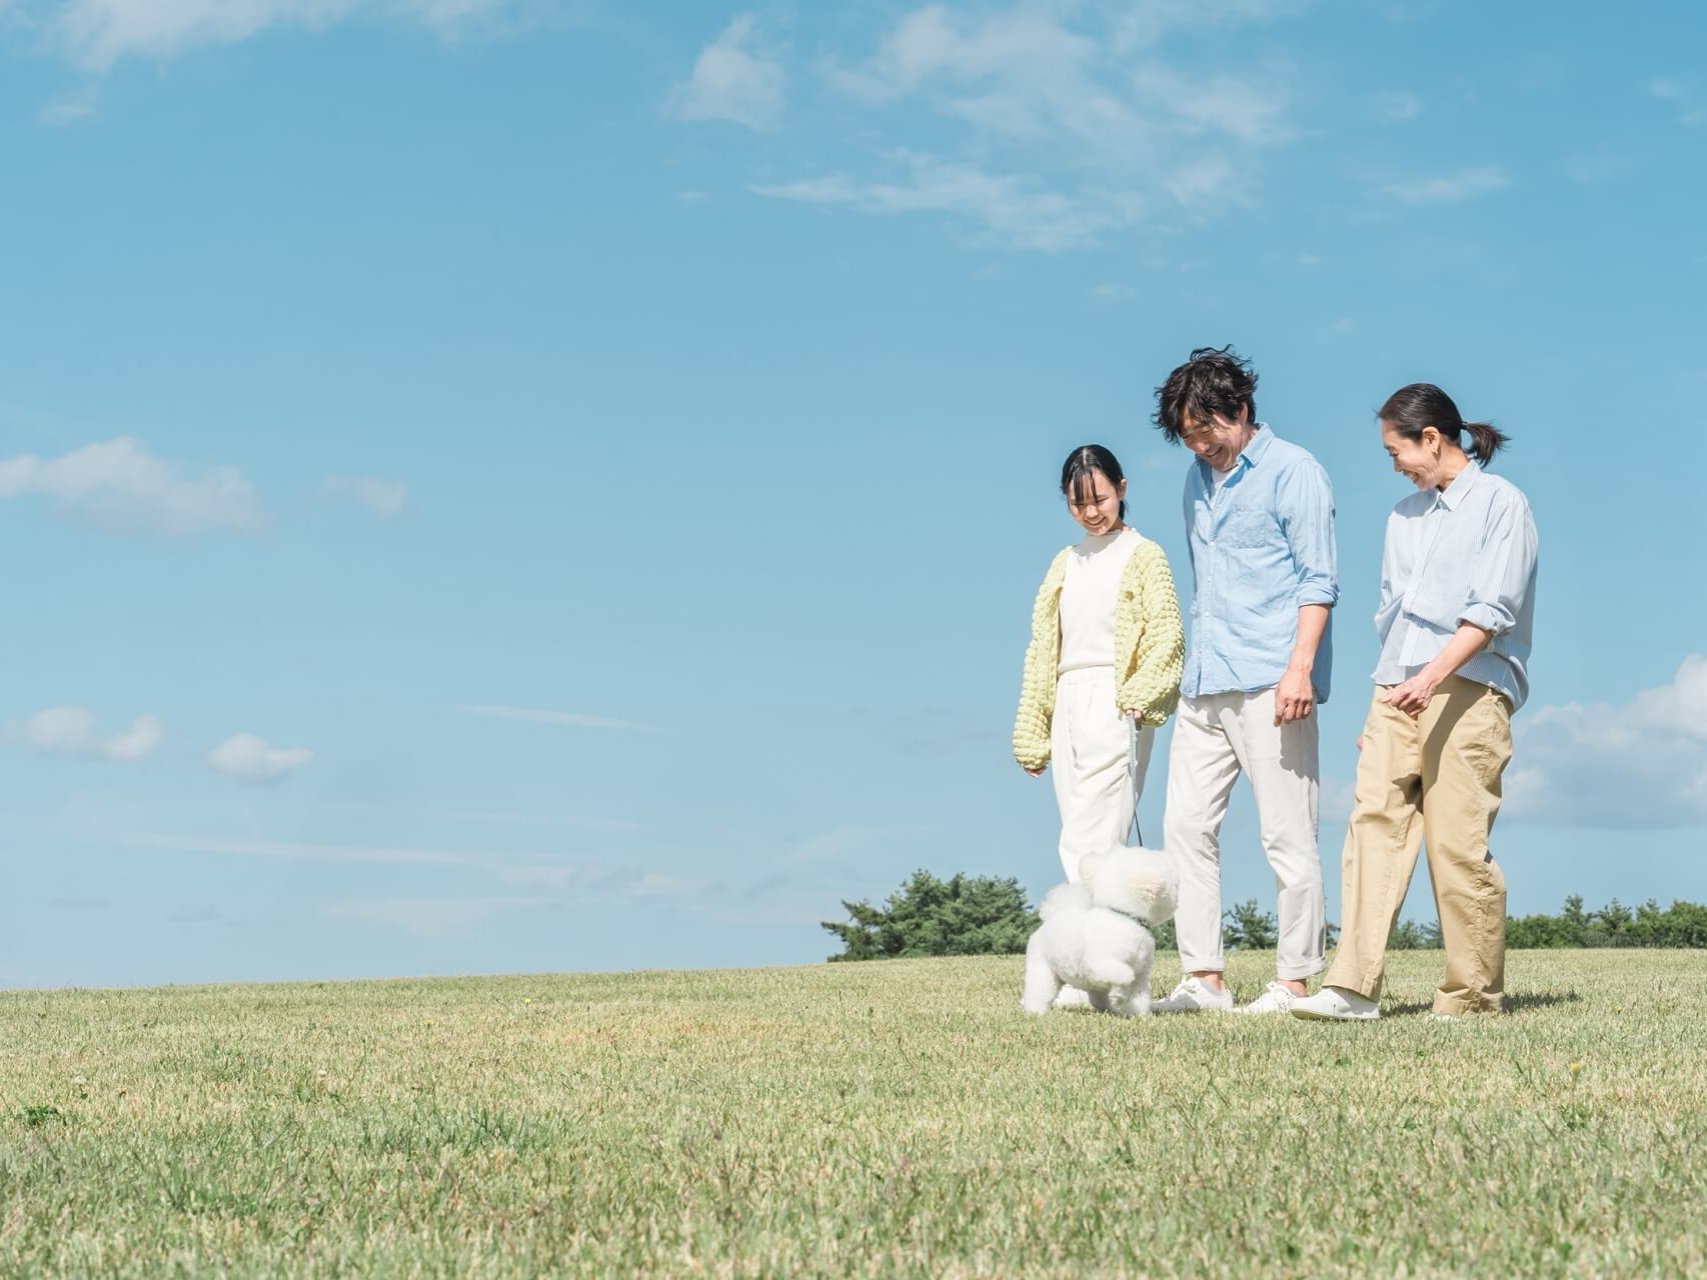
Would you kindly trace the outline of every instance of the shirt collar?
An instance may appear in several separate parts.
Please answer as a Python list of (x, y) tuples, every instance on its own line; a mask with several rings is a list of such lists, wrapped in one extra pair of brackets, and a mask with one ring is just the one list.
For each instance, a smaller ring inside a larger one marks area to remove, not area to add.
[(1456, 510), (1479, 483), (1482, 475), (1482, 471), (1475, 459), (1469, 459), (1465, 467), (1446, 489), (1436, 491), (1436, 502), (1448, 510)]
[[(1250, 442), (1237, 456), (1231, 474), (1239, 471), (1243, 468), (1257, 466), (1272, 445), (1274, 434), (1265, 423), (1257, 422), (1257, 429)], [(1206, 486), (1210, 476), (1210, 466), (1200, 458), (1196, 459), (1203, 480)]]
[(1259, 465), (1273, 443), (1274, 435), (1265, 423), (1259, 422), (1255, 425), (1257, 429), (1250, 442), (1239, 455), (1240, 460), (1251, 466)]

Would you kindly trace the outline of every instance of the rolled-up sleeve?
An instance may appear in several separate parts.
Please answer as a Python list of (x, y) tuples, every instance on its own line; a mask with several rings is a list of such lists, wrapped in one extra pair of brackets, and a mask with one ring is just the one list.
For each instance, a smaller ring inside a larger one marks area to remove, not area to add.
[(1317, 605), (1333, 607), (1338, 600), (1337, 557), (1334, 529), (1334, 507), (1330, 481), (1321, 466), (1311, 461), (1290, 468), (1279, 488), (1281, 522), (1298, 571), (1298, 582), (1295, 599), (1296, 606)]
[(1534, 579), (1538, 550), (1537, 530), (1527, 503), (1518, 493), (1509, 493), (1491, 510), (1480, 553), (1475, 558), (1471, 572), (1468, 599), (1458, 619), (1497, 636), (1511, 629), (1521, 614)]

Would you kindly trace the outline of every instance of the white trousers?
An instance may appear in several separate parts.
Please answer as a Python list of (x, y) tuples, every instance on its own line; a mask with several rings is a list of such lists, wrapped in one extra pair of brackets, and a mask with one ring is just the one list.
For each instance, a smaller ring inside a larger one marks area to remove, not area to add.
[(1154, 732), (1147, 728), (1140, 733), (1137, 784), (1135, 789), (1129, 767), (1130, 721), (1116, 710), (1113, 666), (1074, 670), (1059, 676), (1051, 728), (1051, 756), (1054, 787), (1061, 819), (1059, 853), (1068, 882), (1079, 882), (1078, 862), (1087, 853), (1102, 852), (1125, 842), (1153, 746)]
[(1261, 843), (1278, 882), (1278, 977), (1300, 980), (1325, 969), (1325, 904), (1318, 844), (1318, 714), (1280, 726), (1274, 725), (1275, 695), (1271, 689), (1255, 693), (1226, 693), (1181, 699), (1172, 737), (1164, 825), (1164, 844), (1180, 860), (1181, 886), (1176, 923), (1183, 972), (1224, 971), (1219, 833), (1235, 782), (1241, 771), (1249, 778), (1258, 813)]

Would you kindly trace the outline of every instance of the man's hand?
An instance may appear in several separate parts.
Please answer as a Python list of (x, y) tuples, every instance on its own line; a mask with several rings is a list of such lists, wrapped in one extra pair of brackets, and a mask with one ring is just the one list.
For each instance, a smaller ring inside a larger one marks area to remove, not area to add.
[(1275, 688), (1275, 725), (1302, 720), (1308, 717), (1314, 709), (1315, 699), (1310, 670), (1290, 667)]

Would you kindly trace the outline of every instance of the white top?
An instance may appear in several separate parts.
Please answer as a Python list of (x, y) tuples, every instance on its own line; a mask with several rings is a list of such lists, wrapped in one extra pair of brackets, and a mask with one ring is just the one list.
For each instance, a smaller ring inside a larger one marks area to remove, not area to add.
[(1527, 667), (1531, 650), (1537, 554), (1537, 531), (1525, 496), (1507, 480), (1485, 472), (1472, 460), (1446, 489), (1417, 493), (1399, 503), (1388, 520), (1377, 626), (1382, 651), (1373, 677), (1378, 685), (1398, 684), (1416, 674), (1444, 649), (1462, 621), (1490, 632), (1490, 643), (1460, 668), (1459, 675), (1503, 692), (1516, 710), (1528, 695)]
[(1061, 636), (1059, 673), (1094, 667), (1112, 667), (1114, 663), (1114, 626), (1120, 578), (1130, 558), (1144, 538), (1128, 526), (1114, 533), (1089, 536), (1073, 548), (1066, 564), (1059, 609)]
[(1218, 494), (1227, 481), (1234, 473), (1236, 467), (1224, 471), (1209, 468), (1210, 478), (1210, 493), (1212, 498)]

